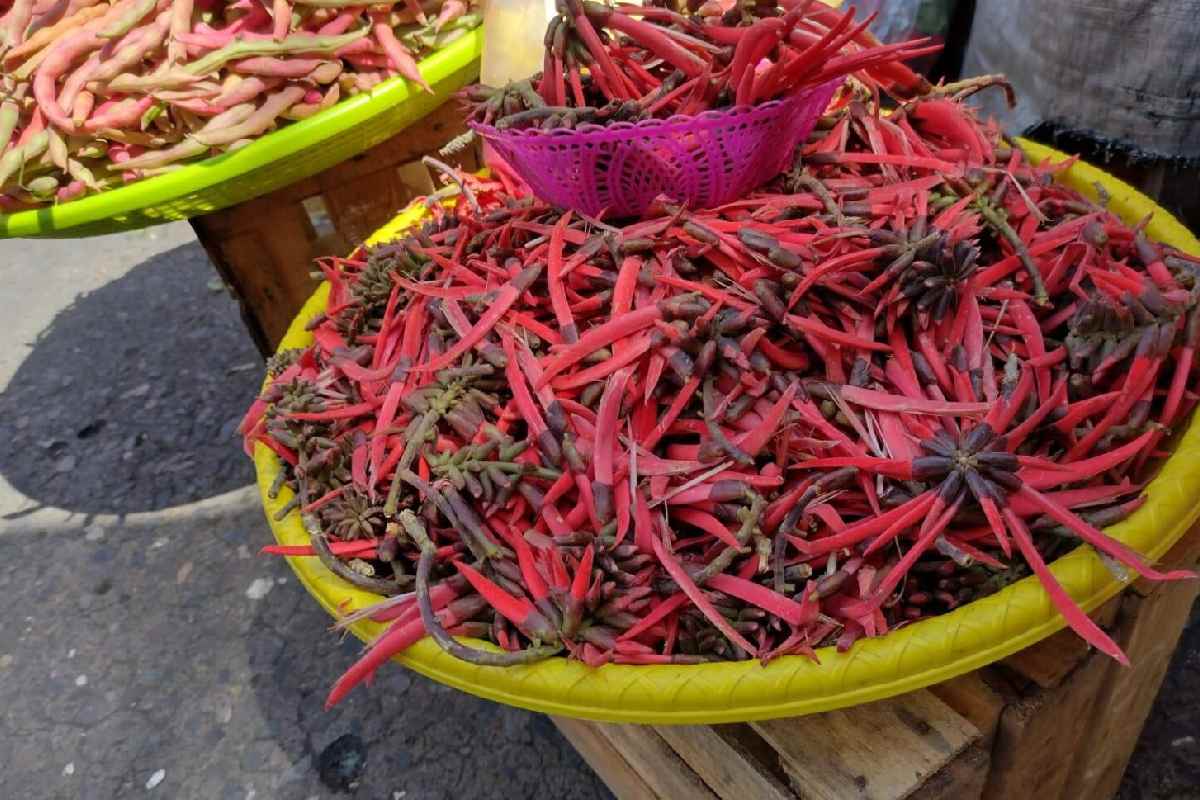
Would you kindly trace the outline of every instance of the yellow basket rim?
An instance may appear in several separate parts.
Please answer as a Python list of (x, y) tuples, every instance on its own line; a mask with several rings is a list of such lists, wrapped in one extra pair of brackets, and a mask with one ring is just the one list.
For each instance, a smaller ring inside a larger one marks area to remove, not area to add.
[[(406, 103), (420, 104), (430, 99), (420, 87), (401, 77), (393, 77), (370, 90), (341, 101), (307, 119), (286, 125), (235, 151), (216, 155), (174, 171), (57, 205), (0, 215), (0, 238), (82, 236), (131, 230), (211, 212), (256, 197), (280, 187), (267, 180), (261, 183), (239, 182), (240, 177), (311, 150), (339, 136), (352, 134), (355, 128)], [(418, 65), (439, 104), (477, 74), (483, 38), (481, 25), (423, 59)], [(291, 173), (288, 182), (304, 178), (323, 168), (314, 160), (312, 169), (304, 174)], [(399, 116), (397, 131), (418, 119), (420, 114)], [(191, 201), (178, 214), (165, 211), (181, 201)], [(464, 79), (463, 70), (474, 63), (474, 73)], [(358, 153), (372, 145), (364, 139)]]
[[(879, 700), (941, 682), (1024, 649), (1066, 626), (1039, 582), (1031, 576), (947, 614), (895, 630), (882, 637), (857, 641), (846, 654), (829, 647), (818, 651), (820, 665), (800, 656), (783, 657), (764, 667), (753, 661), (680, 666), (606, 665), (597, 669), (560, 657), (525, 667), (501, 668), (475, 666), (450, 657), (427, 637), (395, 658), (400, 663), (434, 680), (488, 699), (540, 712), (612, 722), (656, 724), (717, 724), (801, 715)], [(1148, 501), (1131, 516), (1106, 532), (1155, 561), (1189, 530), (1200, 514), (1200, 424), (1193, 419), (1157, 476), (1147, 487)], [(1058, 179), (1096, 200), (1099, 183), (1110, 197), (1109, 208), (1130, 223), (1154, 213), (1146, 232), (1148, 236), (1200, 256), (1200, 243), (1183, 225), (1132, 187), (1086, 163), (1077, 162)], [(1090, 547), (1080, 547), (1050, 565), (1057, 579), (1085, 610), (1092, 610), (1124, 588)], [(379, 601), (377, 596), (355, 588), (333, 575), (314, 557), (288, 558), (300, 581), (332, 616)], [(276, 455), (260, 443), (253, 454), (265, 512), (278, 543), (288, 545), (309, 543), (297, 513), (277, 523), (272, 517), (292, 496), (286, 488), (273, 501), (266, 494), (281, 466)], [(303, 324), (324, 308), (329, 285), (322, 284), (297, 316), (279, 348), (304, 347), (313, 340)], [(408, 209), (370, 238), (374, 242), (391, 239), (424, 216), (419, 206)], [(1065, 153), (1022, 139), (1020, 145), (1034, 162), (1066, 160)], [(386, 626), (367, 619), (350, 627), (361, 640), (372, 641)]]

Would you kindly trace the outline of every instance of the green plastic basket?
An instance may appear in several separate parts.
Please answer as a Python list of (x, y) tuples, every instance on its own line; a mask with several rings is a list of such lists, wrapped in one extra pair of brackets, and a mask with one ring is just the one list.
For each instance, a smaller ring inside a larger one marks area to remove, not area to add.
[(281, 128), (232, 153), (221, 154), (170, 173), (55, 206), (0, 216), (0, 238), (34, 237), (73, 238), (132, 230), (212, 212), (253, 198), (311, 176), (383, 142), (441, 105), (457, 90), (478, 76), (483, 37), (482, 28), (477, 28), (419, 62), (420, 71), (434, 91), (429, 94), (401, 77), (390, 79), (369, 92), (348, 99), (308, 119)]

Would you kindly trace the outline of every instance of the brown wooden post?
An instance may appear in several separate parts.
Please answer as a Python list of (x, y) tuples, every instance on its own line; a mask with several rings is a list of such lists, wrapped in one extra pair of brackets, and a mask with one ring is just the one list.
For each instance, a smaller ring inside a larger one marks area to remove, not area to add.
[[(416, 197), (428, 194), (435, 185), (420, 159), (435, 152), (465, 129), (457, 104), (450, 101), (385, 142), (323, 172), (276, 191), (235, 206), (191, 219), (192, 227), (216, 269), (236, 297), (250, 335), (264, 356), (270, 354), (318, 282), (310, 276), (313, 258), (347, 254)], [(479, 166), (475, 148), (471, 147), (446, 160), (471, 171)]]

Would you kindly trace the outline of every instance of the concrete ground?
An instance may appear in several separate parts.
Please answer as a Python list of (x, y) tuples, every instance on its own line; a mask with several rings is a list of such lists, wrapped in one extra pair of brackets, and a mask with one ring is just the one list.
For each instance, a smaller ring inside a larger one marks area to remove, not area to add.
[[(0, 592), (6, 607), (0, 632), (0, 796), (23, 798), (333, 798), (608, 797), (608, 792), (544, 717), (478, 700), (395, 667), (328, 714), (319, 707), (328, 688), (361, 648), (330, 633), (326, 615), (306, 596), (283, 562), (255, 554), (270, 538), (233, 430), (260, 381), (261, 364), (223, 290), (185, 223), (85, 241), (0, 241)], [(1200, 625), (1190, 627), (1122, 788), (1123, 799), (1199, 797)]]

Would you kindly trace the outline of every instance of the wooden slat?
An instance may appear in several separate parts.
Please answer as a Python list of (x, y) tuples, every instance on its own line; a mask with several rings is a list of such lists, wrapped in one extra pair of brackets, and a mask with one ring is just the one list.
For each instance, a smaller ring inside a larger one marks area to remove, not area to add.
[(281, 205), (262, 213), (257, 220), (271, 235), (264, 235), (262, 231), (234, 232), (211, 215), (192, 219), (192, 225), (218, 272), (238, 298), (251, 335), (259, 346), (273, 349), (299, 308), (315, 288), (315, 282), (308, 275), (315, 237), (302, 205)]
[(553, 723), (615, 795), (621, 800), (656, 800), (659, 796), (629, 763), (622, 756), (595, 724), (563, 717), (551, 717)]
[(1119, 627), (1117, 640), (1131, 658), (1131, 667), (1110, 664), (1107, 680), (1094, 699), (1094, 714), (1084, 727), (1090, 733), (1073, 754), (1073, 770), (1062, 797), (1108, 798), (1115, 794), (1164, 677), (1183, 626), (1188, 618), (1199, 587), (1190, 582), (1164, 587), (1148, 598), (1127, 596), (1123, 616), (1127, 611), (1131, 619)]
[(732, 737), (726, 738), (714, 726), (663, 726), (656, 728), (658, 733), (675, 752), (721, 800), (794, 800), (793, 793)]
[[(1002, 664), (1043, 688), (1056, 687), (1091, 654), (1092, 650), (1086, 641), (1071, 629), (1067, 628), (1003, 660)], [(1102, 629), (1109, 630), (1114, 624), (1122, 597), (1118, 596), (1111, 599), (1090, 615)]]
[(845, 800), (852, 797), (867, 800), (898, 800), (912, 794), (922, 783), (970, 745), (982, 739), (978, 729), (929, 692), (922, 690), (884, 701), (848, 709), (804, 717), (755, 723), (751, 726), (777, 750), (794, 787), (807, 800)]
[(983, 742), (989, 745), (994, 737), (1006, 700), (1000, 690), (988, 678), (991, 672), (984, 670), (978, 670), (930, 687), (929, 691), (956, 712), (972, 723), (981, 733)]
[(991, 775), (983, 794), (984, 800), (1010, 800), (1014, 798), (1058, 798), (1064, 788), (1075, 753), (1084, 734), (1082, 722), (1092, 708), (1109, 666), (1107, 657), (1093, 653), (1083, 664), (1070, 674), (1063, 685), (1054, 689), (1042, 689), (1035, 687), (1032, 694), (1006, 706), (1002, 713), (992, 754)]
[(394, 167), (390, 166), (365, 175), (346, 180), (336, 187), (325, 190), (323, 194), (336, 228), (348, 240), (356, 243), (364, 241), (376, 230), (395, 216), (411, 200), (411, 195), (400, 181)]
[(221, 243), (225, 240), (214, 235), (207, 235), (204, 223), (204, 217), (199, 217), (189, 221), (216, 272), (237, 302), (240, 315), (250, 337), (263, 357), (267, 357), (273, 350), (272, 343), (268, 338), (252, 306), (245, 293), (244, 279), (239, 270), (234, 269), (225, 256)]
[(658, 796), (672, 800), (679, 798), (689, 800), (716, 800), (716, 796), (657, 733), (653, 727), (647, 726), (620, 724), (591, 723), (607, 740)]
[(982, 741), (973, 744), (955, 757), (945, 766), (935, 773), (910, 795), (910, 800), (979, 800), (987, 780), (990, 764), (990, 748)]
[[(466, 130), (465, 122), (460, 105), (452, 101), (443, 104), (417, 122), (380, 144), (340, 164), (336, 168), (314, 176), (321, 192), (342, 184), (345, 180), (352, 180), (374, 173), (384, 166), (393, 166), (420, 159), (427, 154), (436, 155), (437, 151), (451, 139)], [(469, 159), (472, 153), (468, 150), (465, 154), (461, 153), (443, 160), (451, 164), (462, 164), (464, 169), (472, 168), (473, 164)]]

